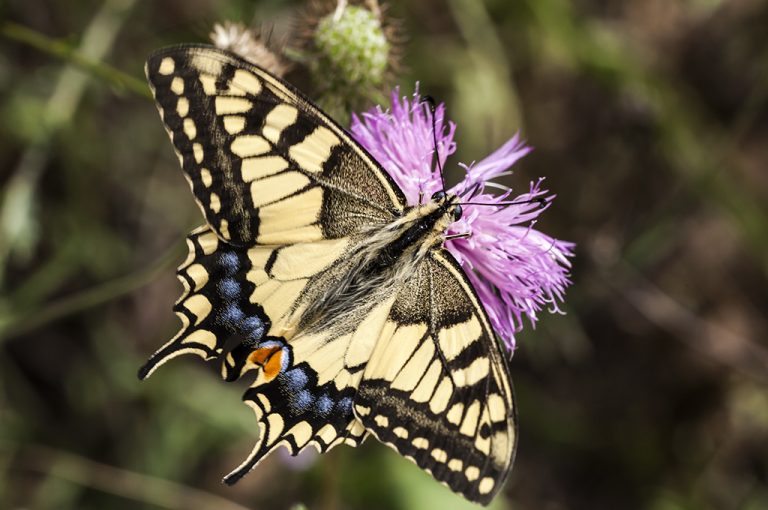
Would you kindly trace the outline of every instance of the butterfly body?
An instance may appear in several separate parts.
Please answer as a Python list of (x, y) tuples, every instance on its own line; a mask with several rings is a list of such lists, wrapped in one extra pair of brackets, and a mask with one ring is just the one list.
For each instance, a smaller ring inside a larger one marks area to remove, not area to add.
[(184, 353), (221, 361), (222, 377), (232, 381), (255, 369), (256, 378), (242, 398), (254, 410), (261, 427), (260, 439), (248, 459), (224, 480), (233, 484), (278, 446), (286, 446), (293, 455), (310, 445), (323, 452), (338, 444), (357, 445), (372, 434), (470, 500), (487, 503), (499, 489), (512, 464), (517, 436), (513, 393), (507, 363), (484, 309), (461, 267), (444, 246), (447, 228), (462, 215), (457, 197), (438, 193), (425, 203), (409, 205), (395, 181), (348, 134), (293, 87), (233, 54), (202, 45), (163, 49), (148, 59), (147, 74), (164, 123), (207, 223), (188, 236), (189, 256), (177, 271), (185, 292), (174, 309), (183, 322), (181, 332), (153, 355), (138, 375), (143, 379), (167, 360)]
[[(433, 250), (441, 249), (445, 238), (445, 233), (450, 224), (458, 218), (455, 213), (457, 197), (443, 197), (406, 210), (403, 216), (384, 226), (379, 226), (363, 232), (337, 273), (335, 281), (326, 282), (320, 287), (324, 290), (320, 296), (306, 297), (307, 307), (303, 309), (298, 324), (302, 331), (312, 331), (315, 327), (343, 329), (355, 328), (359, 320), (378, 303), (388, 298), (418, 271), (419, 263)], [(333, 318), (330, 324), (325, 318)]]

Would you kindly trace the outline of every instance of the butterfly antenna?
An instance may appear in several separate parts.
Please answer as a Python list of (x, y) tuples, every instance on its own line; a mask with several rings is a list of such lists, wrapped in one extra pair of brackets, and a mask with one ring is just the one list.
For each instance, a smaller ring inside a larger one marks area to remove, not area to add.
[(427, 95), (421, 96), (421, 103), (428, 103), (431, 114), (434, 152), (438, 168), (441, 181), (442, 191), (445, 192), (445, 184), (442, 165), (441, 166), (438, 150), (436, 131), (436, 118), (435, 114), (436, 110), (436, 103), (433, 97)]
[(480, 182), (476, 182), (471, 188), (470, 187), (468, 192), (465, 188), (465, 190), (461, 192), (461, 195), (470, 197), (470, 198), (475, 195), (473, 194), (480, 188), (481, 184)]
[(466, 202), (460, 202), (460, 205), (492, 206), (497, 207), (511, 205), (521, 205), (525, 204), (536, 203), (540, 206), (543, 206), (547, 204), (546, 198), (535, 198), (530, 200), (520, 201), (513, 201), (490, 203)]

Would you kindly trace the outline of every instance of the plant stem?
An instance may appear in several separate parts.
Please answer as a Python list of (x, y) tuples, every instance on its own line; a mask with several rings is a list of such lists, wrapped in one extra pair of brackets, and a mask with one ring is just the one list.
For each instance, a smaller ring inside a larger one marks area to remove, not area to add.
[(26, 44), (50, 55), (54, 56), (74, 65), (91, 74), (107, 82), (119, 91), (127, 91), (148, 99), (152, 99), (151, 93), (144, 81), (97, 60), (86, 57), (76, 48), (66, 42), (57, 40), (27, 27), (10, 22), (0, 25), (0, 35), (12, 40)]

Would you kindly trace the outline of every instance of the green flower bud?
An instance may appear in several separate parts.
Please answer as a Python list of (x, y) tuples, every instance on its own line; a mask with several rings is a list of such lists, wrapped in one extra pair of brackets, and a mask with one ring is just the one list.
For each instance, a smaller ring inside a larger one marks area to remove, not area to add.
[(365, 95), (368, 89), (380, 86), (383, 82), (390, 52), (390, 44), (387, 38), (380, 19), (368, 9), (356, 6), (346, 6), (341, 9), (327, 15), (319, 20), (314, 36), (314, 43), (319, 59), (318, 71), (324, 80), (331, 80), (331, 89), (352, 89)]

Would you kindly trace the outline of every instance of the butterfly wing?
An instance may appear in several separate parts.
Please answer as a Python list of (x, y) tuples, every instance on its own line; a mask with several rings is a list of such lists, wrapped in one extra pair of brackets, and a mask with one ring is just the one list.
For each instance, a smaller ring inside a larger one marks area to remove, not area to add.
[(406, 201), (399, 188), (364, 149), (350, 138), (348, 134), (293, 87), (258, 67), (230, 53), (207, 46), (181, 46), (161, 50), (150, 57), (146, 65), (146, 73), (162, 118), (196, 199), (209, 225), (221, 239), (232, 245), (283, 244), (343, 237), (359, 231), (361, 227), (389, 222), (403, 211)]
[(434, 250), (420, 265), (417, 275), (403, 287), (390, 311), (385, 330), (376, 343), (359, 384), (354, 403), (354, 413), (369, 431), (450, 488), (471, 500), (487, 504), (501, 487), (513, 462), (517, 434), (513, 391), (506, 361), (480, 302), (459, 265), (446, 250)]

